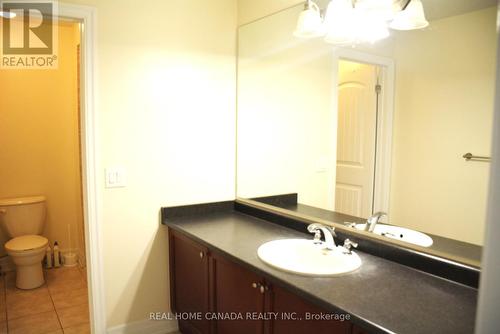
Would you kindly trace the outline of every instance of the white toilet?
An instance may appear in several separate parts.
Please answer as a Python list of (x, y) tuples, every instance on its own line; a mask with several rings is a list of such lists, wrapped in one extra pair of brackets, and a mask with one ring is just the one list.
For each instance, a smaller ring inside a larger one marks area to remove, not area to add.
[(44, 284), (44, 279), (42, 267), (42, 261), (44, 257), (48, 243), (48, 239), (40, 235), (43, 230), (46, 214), (46, 199), (42, 196), (6, 199), (0, 199), (0, 222), (6, 232), (11, 239), (5, 245), (6, 252), (12, 259), (16, 267), (16, 286), (21, 289), (34, 289)]

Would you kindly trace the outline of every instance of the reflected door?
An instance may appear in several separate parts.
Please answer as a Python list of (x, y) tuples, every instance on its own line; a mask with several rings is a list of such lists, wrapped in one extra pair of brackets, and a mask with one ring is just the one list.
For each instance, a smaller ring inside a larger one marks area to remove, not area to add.
[(337, 172), (335, 190), (335, 211), (355, 216), (367, 218), (372, 214), (375, 164), (377, 109), (377, 66), (346, 61), (339, 61), (338, 113), (337, 162), (336, 168)]

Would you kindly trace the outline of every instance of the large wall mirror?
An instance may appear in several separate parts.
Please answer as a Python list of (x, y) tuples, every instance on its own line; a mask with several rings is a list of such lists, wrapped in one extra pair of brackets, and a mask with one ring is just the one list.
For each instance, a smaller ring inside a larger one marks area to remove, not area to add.
[[(467, 263), (479, 266), (485, 225), (492, 135), (496, 56), (496, 1), (422, 0), (430, 26), (423, 29), (407, 31), (390, 30), (390, 36), (377, 42), (343, 46), (328, 44), (323, 37), (304, 39), (293, 36), (303, 4), (239, 27), (237, 196), (312, 217), (329, 218), (354, 230), (364, 230), (363, 222), (376, 211), (388, 212), (373, 232), (390, 241), (453, 258), (465, 258)], [(316, 1), (320, 9), (325, 9), (329, 1)]]

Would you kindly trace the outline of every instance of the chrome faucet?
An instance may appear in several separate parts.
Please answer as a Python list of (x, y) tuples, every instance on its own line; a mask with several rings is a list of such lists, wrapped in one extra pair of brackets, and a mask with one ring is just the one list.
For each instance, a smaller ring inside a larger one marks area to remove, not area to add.
[(375, 228), (375, 227), (381, 218), (386, 216), (388, 215), (384, 212), (376, 212), (376, 213), (371, 216), (371, 217), (367, 219), (367, 222), (364, 230), (369, 232), (373, 232)]
[(314, 240), (315, 244), (320, 242), (320, 230), (323, 234), (325, 239), (325, 248), (329, 250), (333, 250), (337, 247), (336, 246), (334, 239), (336, 235), (334, 227), (328, 227), (324, 225), (313, 223), (315, 224), (310, 224), (307, 228), (308, 231), (315, 234)]
[(343, 253), (346, 254), (350, 255), (352, 254), (352, 250), (351, 250), (353, 247), (356, 248), (358, 247), (358, 243), (350, 240), (351, 239), (345, 239), (344, 242), (343, 246), (342, 246), (344, 249)]

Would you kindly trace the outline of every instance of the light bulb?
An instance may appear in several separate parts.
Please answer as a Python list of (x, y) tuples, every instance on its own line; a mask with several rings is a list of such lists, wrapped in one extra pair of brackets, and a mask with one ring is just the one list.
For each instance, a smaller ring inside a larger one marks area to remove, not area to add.
[(332, 0), (328, 5), (325, 17), (325, 25), (327, 33), (325, 39), (326, 43), (339, 44), (351, 44), (355, 42), (356, 33), (355, 20), (355, 15), (351, 0)]

